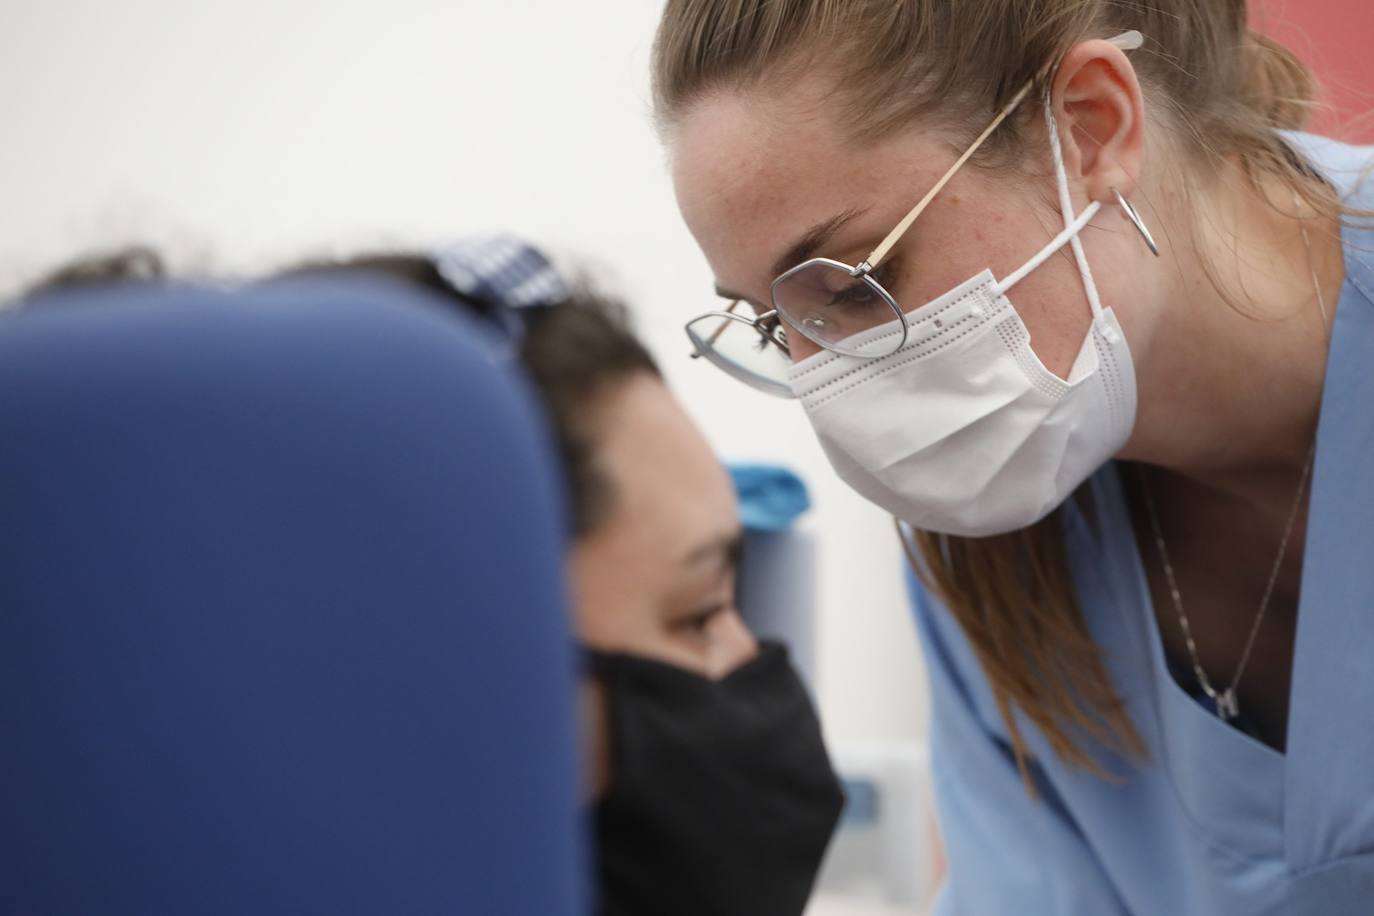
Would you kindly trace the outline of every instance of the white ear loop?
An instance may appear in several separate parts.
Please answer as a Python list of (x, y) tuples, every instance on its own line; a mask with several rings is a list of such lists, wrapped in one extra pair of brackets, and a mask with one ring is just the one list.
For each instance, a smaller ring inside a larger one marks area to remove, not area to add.
[[(1102, 207), (1099, 202), (1093, 200), (1077, 218), (1073, 218), (1073, 207), (1067, 175), (1063, 160), (1061, 142), (1047, 89), (1044, 107), (1065, 229), (1034, 257), (994, 286), (994, 291), (999, 295), (1003, 295), (1033, 270), (1039, 267), (1067, 243), (1072, 247), (1085, 291), (1095, 318), (1100, 318), (1104, 310), (1087, 260), (1078, 235)], [(1138, 31), (1130, 30), (1107, 40), (1124, 51), (1137, 50), (1143, 43), (1143, 36)]]
[[(1077, 242), (1077, 235), (1088, 224), (1101, 208), (1101, 204), (1094, 201), (1075, 219), (1070, 222), (1066, 216), (1066, 227), (1039, 252), (1014, 272), (993, 286), (994, 291), (998, 296), (1003, 295), (1028, 274), (1043, 264), (1066, 244)], [(1096, 301), (1096, 292), (1089, 274), (1085, 282), (1090, 290), (1090, 301)]]
[(997, 294), (1002, 295), (1032, 271), (1044, 263), (1067, 243), (1072, 248), (1083, 286), (1095, 319), (1100, 318), (1104, 311), (1094, 279), (1079, 236), (1081, 232), (1102, 207), (1098, 201), (1092, 201), (1080, 215), (1074, 216), (1070, 189), (1063, 159), (1061, 142), (1048, 92), (1044, 104), (1045, 119), (1050, 142), (1063, 221), (1065, 228), (1039, 253), (996, 285)]
[[(1049, 94), (1047, 90), (1044, 105), (1045, 118), (1051, 146), (1064, 222), (1066, 227), (1072, 224), (1073, 207), (1068, 179), (1063, 160), (1061, 141)], [(1098, 292), (1079, 236), (1075, 233), (1070, 242), (1089, 303), (1095, 318), (1101, 318), (1103, 311)], [(1090, 207), (1095, 206), (1100, 209), (1100, 204), (1093, 202)]]

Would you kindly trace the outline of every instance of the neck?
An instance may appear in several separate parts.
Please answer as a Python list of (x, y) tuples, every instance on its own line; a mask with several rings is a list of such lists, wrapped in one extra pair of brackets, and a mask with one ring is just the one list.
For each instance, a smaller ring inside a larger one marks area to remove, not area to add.
[[(1181, 243), (1168, 246), (1160, 265), (1159, 320), (1139, 359), (1140, 408), (1136, 431), (1121, 457), (1157, 466), (1224, 497), (1281, 513), (1306, 460), (1315, 434), (1325, 372), (1329, 329), (1320, 304), (1324, 300), (1327, 318), (1333, 318), (1343, 276), (1338, 219), (1296, 204), (1288, 187), (1277, 181), (1256, 191), (1235, 170), (1219, 177), (1205, 195), (1181, 195), (1173, 201), (1170, 237)], [(1305, 222), (1311, 250), (1302, 237)]]

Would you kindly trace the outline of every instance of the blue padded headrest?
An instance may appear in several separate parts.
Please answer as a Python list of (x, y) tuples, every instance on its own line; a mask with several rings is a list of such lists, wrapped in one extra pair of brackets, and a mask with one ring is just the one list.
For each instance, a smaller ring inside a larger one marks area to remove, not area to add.
[(0, 316), (0, 913), (36, 916), (238, 914), (564, 914), (581, 912), (567, 621), (560, 585), (563, 519), (546, 437), (521, 384), (472, 346), (463, 323), (410, 290), (356, 280), (282, 283), (236, 292), (141, 286), (73, 294)]

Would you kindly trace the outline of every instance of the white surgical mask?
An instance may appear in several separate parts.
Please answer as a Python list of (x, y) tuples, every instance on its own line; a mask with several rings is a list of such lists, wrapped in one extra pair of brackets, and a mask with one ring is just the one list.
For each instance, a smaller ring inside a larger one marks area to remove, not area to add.
[[(1047, 101), (1045, 109), (1066, 229), (1023, 266), (999, 283), (989, 270), (908, 314), (908, 339), (898, 351), (876, 359), (823, 351), (792, 366), (788, 376), (794, 395), (799, 398), (835, 471), (857, 492), (916, 528), (974, 538), (1008, 532), (1034, 524), (1058, 507), (1080, 484), (1123, 446), (1132, 431), (1136, 408), (1136, 382), (1129, 348), (1112, 309), (1103, 309), (1078, 235), (1101, 208), (1095, 201), (1075, 218), (1055, 120)], [(1005, 293), (1067, 243), (1071, 245), (1094, 318), (1066, 381), (1047, 370), (1032, 349), (1029, 333)], [(882, 341), (902, 332), (896, 320), (845, 340), (846, 350), (882, 349)]]

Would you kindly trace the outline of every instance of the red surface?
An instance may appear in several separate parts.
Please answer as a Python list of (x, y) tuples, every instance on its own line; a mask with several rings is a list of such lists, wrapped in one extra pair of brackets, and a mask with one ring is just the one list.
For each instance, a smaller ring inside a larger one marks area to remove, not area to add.
[(1250, 0), (1252, 27), (1284, 43), (1310, 66), (1321, 83), (1319, 101), (1324, 108), (1315, 114), (1311, 126), (1315, 131), (1342, 138), (1374, 142), (1374, 48), (1374, 0)]

